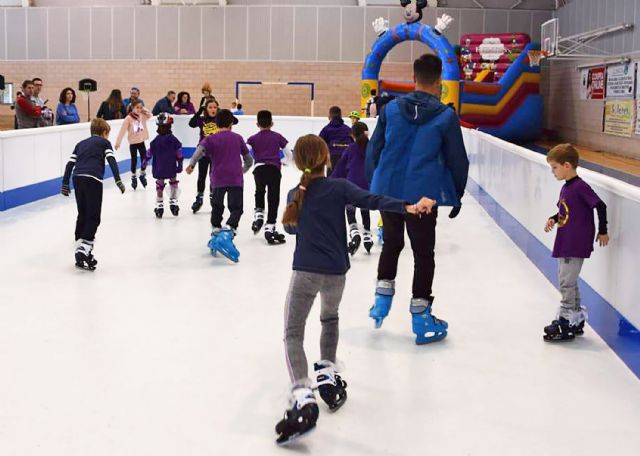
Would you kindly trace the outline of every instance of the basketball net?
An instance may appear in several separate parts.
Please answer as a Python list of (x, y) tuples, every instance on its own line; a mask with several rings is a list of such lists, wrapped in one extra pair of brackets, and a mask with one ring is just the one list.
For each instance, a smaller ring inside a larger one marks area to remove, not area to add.
[(529, 58), (530, 66), (532, 67), (536, 67), (540, 66), (540, 62), (542, 57), (543, 57), (543, 52), (539, 50), (531, 50), (527, 52)]

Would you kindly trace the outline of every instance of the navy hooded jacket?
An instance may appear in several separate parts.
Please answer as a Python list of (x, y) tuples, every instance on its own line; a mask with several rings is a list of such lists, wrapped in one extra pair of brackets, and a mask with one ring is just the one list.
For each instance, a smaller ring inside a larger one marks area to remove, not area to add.
[(346, 125), (345, 124), (342, 118), (334, 118), (322, 129), (319, 135), (327, 144), (331, 155), (334, 156), (341, 156), (352, 143), (354, 142), (351, 136), (351, 128)]
[(366, 164), (366, 174), (371, 183), (370, 190), (375, 193), (408, 201), (417, 201), (421, 196), (426, 196), (437, 201), (438, 206), (460, 206), (467, 180), (469, 164), (458, 118), (454, 110), (441, 103), (439, 99), (428, 93), (416, 91), (394, 100), (388, 104), (379, 116), (377, 126), (367, 147)]

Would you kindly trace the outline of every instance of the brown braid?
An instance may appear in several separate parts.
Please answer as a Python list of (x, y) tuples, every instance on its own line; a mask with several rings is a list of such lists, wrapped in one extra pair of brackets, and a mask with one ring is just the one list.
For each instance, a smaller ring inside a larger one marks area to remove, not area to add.
[(293, 200), (288, 204), (285, 210), (282, 222), (285, 225), (297, 226), (302, 207), (305, 192), (315, 178), (324, 177), (324, 168), (329, 165), (330, 161), (329, 149), (325, 141), (318, 136), (310, 134), (299, 138), (294, 147), (294, 160), (297, 168), (303, 171), (298, 188), (294, 194)]

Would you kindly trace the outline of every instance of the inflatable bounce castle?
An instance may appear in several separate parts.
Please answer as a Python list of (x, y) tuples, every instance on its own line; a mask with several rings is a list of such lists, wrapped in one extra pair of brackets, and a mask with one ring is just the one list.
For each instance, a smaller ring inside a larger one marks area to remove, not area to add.
[(539, 90), (540, 78), (540, 45), (531, 43), (528, 35), (521, 33), (463, 35), (459, 48), (455, 49), (442, 32), (451, 20), (445, 16), (438, 19), (438, 24), (434, 28), (406, 16), (407, 22), (389, 29), (373, 22), (379, 35), (366, 58), (362, 72), (361, 105), (364, 114), (373, 89), (380, 95), (399, 96), (414, 90), (414, 83), (379, 80), (380, 68), (385, 57), (394, 46), (408, 40), (419, 41), (430, 47), (443, 61), (443, 81), (442, 102), (455, 108), (463, 124), (512, 142), (530, 142), (542, 135), (543, 100)]

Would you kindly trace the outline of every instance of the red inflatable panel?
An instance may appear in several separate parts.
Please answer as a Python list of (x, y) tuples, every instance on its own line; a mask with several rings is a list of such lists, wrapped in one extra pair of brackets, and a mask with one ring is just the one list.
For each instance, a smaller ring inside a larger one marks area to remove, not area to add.
[(467, 81), (475, 79), (477, 74), (485, 69), (493, 70), (491, 74), (484, 80), (488, 82), (498, 81), (520, 54), (522, 50), (531, 41), (526, 33), (498, 33), (496, 34), (469, 34), (461, 36), (460, 45), (460, 65), (461, 69), (460, 78)]

